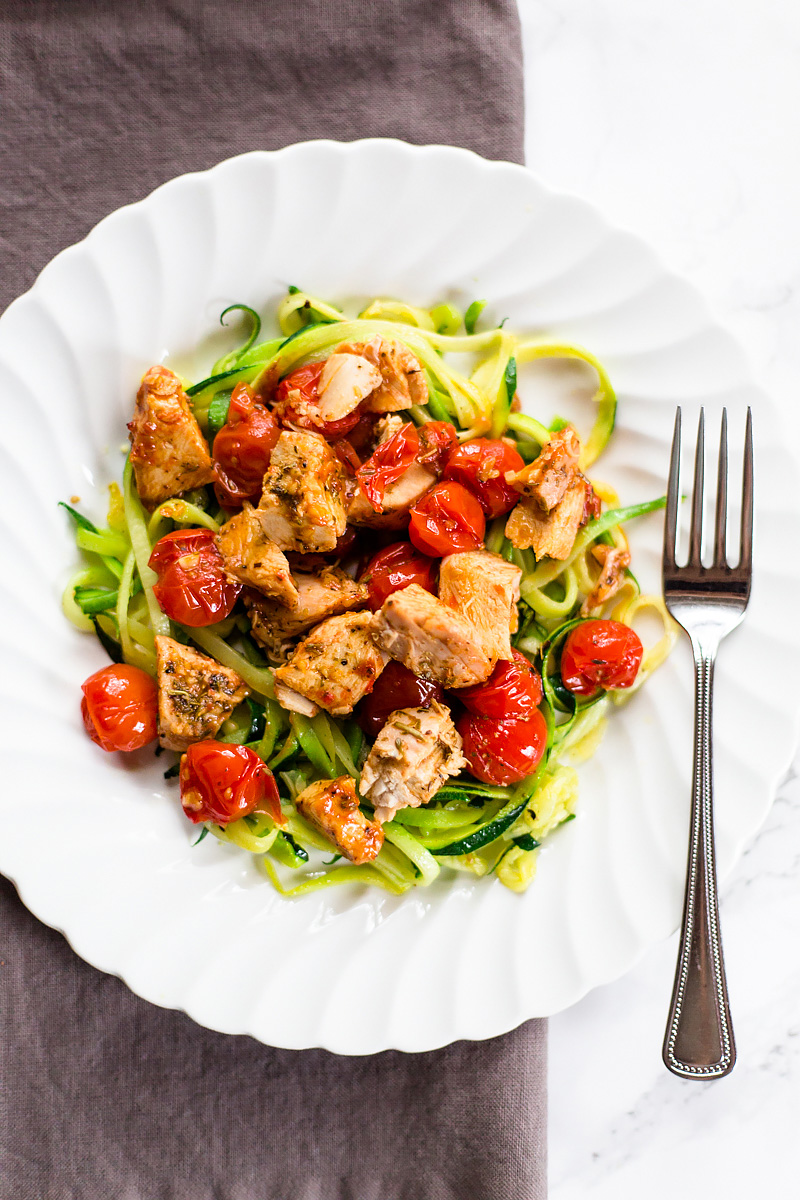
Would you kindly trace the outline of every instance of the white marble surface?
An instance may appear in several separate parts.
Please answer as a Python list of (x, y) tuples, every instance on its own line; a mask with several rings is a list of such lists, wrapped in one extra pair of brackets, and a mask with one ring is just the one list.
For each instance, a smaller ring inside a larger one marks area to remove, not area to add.
[[(550, 184), (588, 197), (612, 219), (650, 239), (670, 266), (691, 278), (748, 349), (758, 378), (780, 403), (793, 441), (800, 431), (800, 5), (788, 0), (545, 0), (520, 0), (526, 58), (527, 162)], [(596, 992), (551, 1022), (550, 1118), (551, 1200), (661, 1200), (677, 1193), (687, 1200), (800, 1197), (800, 775), (784, 782), (767, 823), (722, 889), (722, 914), (731, 999), (738, 1044), (738, 1064), (730, 1078), (711, 1084), (676, 1080), (662, 1067), (660, 1051), (676, 955), (676, 938), (652, 950), (629, 976)]]

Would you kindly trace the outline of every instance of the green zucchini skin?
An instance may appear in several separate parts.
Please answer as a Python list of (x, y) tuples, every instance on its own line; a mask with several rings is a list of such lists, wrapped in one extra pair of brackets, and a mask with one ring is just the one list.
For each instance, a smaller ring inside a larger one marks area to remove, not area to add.
[(527, 794), (523, 799), (510, 801), (492, 820), (469, 835), (431, 852), (436, 856), (458, 856), (472, 853), (494, 841), (510, 828), (526, 807), (530, 798)]

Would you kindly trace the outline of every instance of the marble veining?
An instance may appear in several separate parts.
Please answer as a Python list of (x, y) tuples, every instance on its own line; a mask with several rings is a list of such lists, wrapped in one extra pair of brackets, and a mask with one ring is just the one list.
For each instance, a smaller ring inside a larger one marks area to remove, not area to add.
[[(781, 405), (789, 437), (796, 443), (800, 434), (800, 170), (800, 8), (783, 0), (695, 0), (691, 6), (639, 0), (520, 0), (526, 65), (527, 161), (550, 185), (584, 195), (616, 222), (648, 238), (668, 264), (702, 288), (716, 314), (746, 346), (758, 380)], [(781, 786), (769, 819), (722, 887), (721, 914), (738, 1058), (733, 1075), (719, 1082), (681, 1081), (666, 1073), (660, 1055), (677, 951), (677, 937), (653, 949), (626, 977), (595, 992), (551, 1022), (550, 1127), (551, 1200), (661, 1200), (679, 1193), (686, 1200), (800, 1196), (800, 755)]]

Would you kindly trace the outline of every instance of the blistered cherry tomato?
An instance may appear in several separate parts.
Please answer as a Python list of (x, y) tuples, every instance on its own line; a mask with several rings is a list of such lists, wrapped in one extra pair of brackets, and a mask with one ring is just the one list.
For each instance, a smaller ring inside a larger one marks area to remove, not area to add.
[(443, 691), (439, 684), (417, 676), (399, 662), (392, 660), (387, 665), (376, 682), (372, 692), (360, 703), (357, 716), (360, 726), (368, 737), (375, 738), (387, 721), (391, 713), (401, 708), (420, 707), (429, 707), (433, 700), (442, 701)]
[(246, 384), (239, 384), (232, 393), (226, 422), (214, 438), (213, 453), (215, 477), (215, 490), (219, 503), (226, 507), (236, 507), (246, 500), (256, 500), (261, 494), (264, 474), (268, 468), (272, 451), (280, 435), (280, 428), (276, 420), (263, 404), (256, 403), (252, 390)]
[(458, 444), (457, 432), (451, 422), (433, 421), (421, 425), (418, 430), (420, 448), (416, 460), (438, 475), (442, 470), (451, 452)]
[(567, 635), (561, 655), (561, 673), (563, 685), (575, 695), (589, 697), (595, 695), (599, 689), (628, 688), (633, 684), (641, 664), (643, 648), (640, 638), (630, 627), (612, 620), (587, 620), (580, 623)]
[(101, 669), (89, 677), (82, 685), (83, 698), (81, 708), (85, 729), (94, 742), (107, 751), (133, 751), (146, 745), (156, 737), (158, 712), (156, 684), (146, 672), (134, 666), (119, 664)]
[(210, 821), (220, 825), (225, 825), (253, 812), (263, 812), (279, 824), (284, 824), (286, 819), (281, 812), (278, 790), (272, 773), (255, 752), (247, 747), (209, 740), (191, 744), (180, 762), (180, 792), (184, 813), (195, 823)]
[(498, 661), (488, 679), (483, 683), (460, 689), (455, 693), (457, 697), (471, 713), (496, 719), (513, 718), (529, 718), (542, 700), (542, 683), (539, 675), (519, 651), (513, 649), (513, 661)]
[(480, 439), (464, 443), (451, 452), (444, 469), (443, 478), (456, 480), (467, 488), (477, 497), (486, 516), (492, 519), (509, 512), (520, 499), (520, 495), (504, 478), (506, 471), (521, 471), (525, 464), (518, 452), (504, 440)]
[(415, 583), (433, 593), (435, 589), (434, 575), (435, 565), (432, 559), (420, 553), (408, 542), (391, 543), (376, 554), (370, 561), (360, 579), (369, 588), (369, 606), (376, 612), (390, 594)]
[(420, 439), (415, 426), (410, 421), (400, 427), (390, 438), (378, 445), (374, 452), (358, 470), (356, 477), (370, 504), (379, 513), (383, 511), (383, 500), (386, 489), (399, 480), (415, 461), (420, 448)]
[(229, 615), (241, 590), (241, 584), (230, 579), (225, 572), (222, 558), (214, 543), (214, 534), (209, 530), (177, 530), (161, 538), (154, 548), (148, 563), (160, 578), (152, 589), (165, 615), (181, 624), (191, 627), (200, 627), (215, 623)]
[(436, 484), (410, 509), (409, 535), (412, 542), (422, 553), (434, 556), (444, 556), (455, 552), (476, 550), (482, 547), (485, 530), (485, 520), (482, 507), (474, 495), (459, 483), (447, 481)]
[(543, 756), (547, 741), (547, 723), (538, 708), (529, 718), (498, 720), (464, 712), (457, 722), (457, 728), (463, 740), (463, 751), (470, 771), (478, 780), (495, 785), (505, 785), (518, 782), (532, 774)]
[[(300, 400), (309, 405), (317, 404), (319, 397), (318, 384), (325, 362), (315, 362), (297, 368), (284, 378), (278, 386), (275, 395), (276, 401), (283, 402), (287, 400), (291, 392), (299, 393)], [(284, 410), (284, 421), (298, 427), (315, 431), (330, 439), (344, 437), (359, 424), (361, 415), (358, 408), (338, 420), (325, 422), (289, 404)]]

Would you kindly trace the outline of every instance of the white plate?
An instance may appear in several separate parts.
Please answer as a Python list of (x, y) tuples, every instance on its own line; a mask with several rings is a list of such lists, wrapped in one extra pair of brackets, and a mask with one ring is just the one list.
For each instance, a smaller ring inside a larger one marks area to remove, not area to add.
[[(205, 173), (182, 177), (101, 222), (86, 239), (58, 256), (0, 321), (0, 373), (5, 419), (0, 511), (6, 562), (2, 623), (5, 750), (0, 808), (0, 865), (39, 919), (64, 931), (78, 954), (156, 1004), (183, 1009), (203, 1025), (293, 1049), (321, 1045), (341, 1053), (430, 1049), (460, 1038), (486, 1038), (571, 1004), (589, 989), (618, 976), (679, 920), (688, 822), (692, 681), (685, 645), (614, 720), (598, 755), (581, 770), (580, 817), (551, 839), (532, 889), (521, 898), (494, 882), (451, 877), (399, 899), (348, 887), (287, 903), (274, 893), (245, 854), (206, 840), (199, 848), (151, 749), (130, 757), (104, 755), (84, 736), (79, 715), (79, 683), (105, 661), (97, 641), (77, 634), (59, 614), (59, 590), (76, 555), (59, 499), (78, 494), (89, 513), (103, 517), (103, 484), (120, 476), (125, 429), (138, 379), (151, 362), (165, 360), (197, 378), (235, 335), (216, 326), (220, 310), (238, 300), (267, 313), (290, 282), (332, 299), (386, 294), (420, 303), (488, 297), (487, 320), (583, 343), (604, 360), (620, 395), (618, 430), (595, 474), (614, 483), (626, 504), (663, 493), (674, 406), (727, 408), (738, 433), (746, 404), (753, 404), (757, 453), (757, 571), (748, 619), (723, 647), (717, 674), (717, 846), (723, 875), (762, 820), (794, 747), (800, 701), (791, 685), (800, 664), (800, 630), (792, 618), (798, 589), (796, 473), (770, 401), (755, 389), (736, 343), (715, 325), (691, 286), (669, 274), (642, 242), (609, 226), (588, 204), (550, 191), (522, 167), (488, 162), (462, 150), (368, 140), (354, 144), (312, 143), (234, 158)], [(586, 378), (527, 369), (519, 382), (525, 403), (546, 418), (570, 404), (583, 428), (591, 421)], [(657, 587), (661, 521), (656, 515), (632, 528), (636, 569), (645, 585)]]

